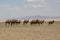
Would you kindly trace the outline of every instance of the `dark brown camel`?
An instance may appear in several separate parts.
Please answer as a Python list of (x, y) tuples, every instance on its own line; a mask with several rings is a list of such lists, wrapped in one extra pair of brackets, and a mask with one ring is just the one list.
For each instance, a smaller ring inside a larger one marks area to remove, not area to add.
[(20, 24), (22, 22), (20, 20), (16, 22), (16, 24)]
[(20, 21), (13, 19), (11, 20), (6, 20), (5, 24), (6, 23), (7, 26), (8, 24), (12, 26), (14, 24), (20, 24)]
[(56, 21), (52, 20), (54, 21), (49, 21), (48, 23), (49, 25), (54, 23)]
[(6, 20), (5, 24), (7, 25), (11, 25), (11, 20)]
[(30, 21), (26, 19), (23, 21), (23, 25), (27, 24), (27, 23)]
[(16, 24), (18, 20), (12, 19), (11, 21), (11, 25)]
[(37, 20), (32, 20), (30, 23), (31, 25), (36, 24), (37, 24)]
[(44, 20), (38, 20), (37, 23), (39, 24), (43, 24), (44, 22)]
[(40, 20), (36, 19), (38, 20), (33, 20), (29, 23), (32, 25), (33, 24), (40, 24), (44, 23), (44, 20)]

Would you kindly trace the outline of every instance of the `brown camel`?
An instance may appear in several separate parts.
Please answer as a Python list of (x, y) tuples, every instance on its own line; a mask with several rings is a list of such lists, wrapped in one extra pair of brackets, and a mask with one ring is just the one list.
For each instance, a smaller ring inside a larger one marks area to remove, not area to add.
[(20, 24), (22, 22), (14, 19), (10, 20), (6, 20), (5, 24), (6, 23), (7, 26), (8, 24), (12, 26), (14, 24)]
[(23, 21), (23, 25), (27, 24), (27, 23), (30, 21), (26, 19)]
[(54, 23), (56, 21), (52, 20), (54, 21), (49, 21), (48, 23), (49, 25)]
[(16, 23), (16, 24), (20, 24), (21, 22), (19, 19)]
[(11, 25), (11, 20), (6, 20), (5, 24), (7, 25)]
[(44, 22), (44, 20), (38, 20), (38, 22), (37, 20), (38, 24), (43, 24)]
[(11, 21), (11, 25), (16, 24), (18, 20), (12, 19)]
[(29, 23), (32, 25), (33, 24), (40, 24), (44, 23), (44, 20), (40, 20), (36, 19), (37, 20), (33, 20)]
[(30, 23), (31, 25), (36, 24), (37, 24), (37, 20), (32, 20)]

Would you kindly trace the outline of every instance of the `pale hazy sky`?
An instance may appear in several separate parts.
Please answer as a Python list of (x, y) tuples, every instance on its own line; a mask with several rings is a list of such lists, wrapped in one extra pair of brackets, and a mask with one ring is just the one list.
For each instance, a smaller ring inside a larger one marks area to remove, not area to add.
[(47, 16), (60, 16), (60, 0), (0, 0), (0, 18), (17, 18), (21, 17), (34, 15)]

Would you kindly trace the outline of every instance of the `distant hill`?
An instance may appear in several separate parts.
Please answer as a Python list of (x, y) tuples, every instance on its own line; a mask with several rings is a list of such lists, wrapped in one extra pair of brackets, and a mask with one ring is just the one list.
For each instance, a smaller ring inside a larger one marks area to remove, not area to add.
[(49, 19), (53, 18), (56, 19), (60, 19), (60, 15), (59, 17), (54, 17), (46, 16), (34, 15), (32, 16), (27, 16), (21, 17), (11, 18), (7, 18), (5, 19), (5, 18), (1, 20), (11, 19)]
[[(51, 20), (60, 21), (60, 17), (55, 17), (43, 16), (35, 15), (37, 16), (28, 16), (16, 18), (8, 18), (11, 19), (17, 19), (21, 20), (28, 19), (45, 19), (43, 20), (47, 21)], [(4, 22), (8, 19), (0, 19), (0, 22)]]
[(22, 17), (20, 18), (27, 19), (25, 18), (32, 19), (41, 19), (52, 18), (60, 18), (60, 17), (55, 17), (45, 16), (41, 16), (38, 15), (34, 16), (30, 16)]

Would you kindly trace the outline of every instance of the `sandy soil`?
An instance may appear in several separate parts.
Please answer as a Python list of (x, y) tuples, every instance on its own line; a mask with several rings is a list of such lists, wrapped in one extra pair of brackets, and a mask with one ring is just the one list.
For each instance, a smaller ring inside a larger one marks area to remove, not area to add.
[(20, 24), (20, 25), (6, 26), (5, 27), (4, 23), (1, 24), (0, 22), (0, 40), (60, 40), (60, 22), (56, 22), (52, 25), (49, 26), (47, 22), (46, 22), (42, 25), (37, 26), (39, 25), (29, 25), (31, 24), (24, 25)]

